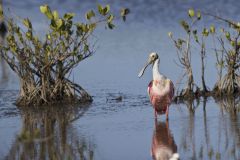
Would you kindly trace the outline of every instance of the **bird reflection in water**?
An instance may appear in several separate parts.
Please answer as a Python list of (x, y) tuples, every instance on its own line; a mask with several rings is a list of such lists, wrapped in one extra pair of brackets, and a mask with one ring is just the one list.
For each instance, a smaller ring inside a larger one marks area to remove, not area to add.
[(174, 141), (174, 139), (169, 129), (168, 121), (164, 122), (159, 122), (155, 121), (155, 130), (153, 134), (152, 143), (151, 153), (154, 160), (177, 160), (179, 159), (179, 155), (177, 152), (177, 147)]

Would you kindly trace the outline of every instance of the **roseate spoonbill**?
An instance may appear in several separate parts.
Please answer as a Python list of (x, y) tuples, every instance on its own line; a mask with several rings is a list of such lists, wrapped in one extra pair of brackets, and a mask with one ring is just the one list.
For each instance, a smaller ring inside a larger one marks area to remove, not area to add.
[(177, 160), (179, 159), (179, 155), (177, 152), (177, 146), (175, 143), (174, 138), (169, 128), (168, 121), (164, 122), (159, 122), (155, 121), (155, 130), (153, 133), (152, 141), (151, 154), (153, 159), (156, 160)]
[(150, 53), (148, 60), (146, 64), (140, 72), (138, 76), (139, 78), (143, 75), (146, 68), (147, 68), (151, 63), (153, 67), (152, 72), (153, 70), (153, 80), (149, 83), (148, 88), (148, 93), (150, 100), (151, 103), (154, 109), (155, 114), (155, 118), (157, 118), (157, 114), (162, 114), (166, 113), (166, 118), (168, 121), (169, 106), (171, 102), (174, 95), (174, 86), (172, 81), (165, 76), (159, 73), (159, 65), (160, 61), (159, 57), (157, 53), (153, 52), (154, 53)]

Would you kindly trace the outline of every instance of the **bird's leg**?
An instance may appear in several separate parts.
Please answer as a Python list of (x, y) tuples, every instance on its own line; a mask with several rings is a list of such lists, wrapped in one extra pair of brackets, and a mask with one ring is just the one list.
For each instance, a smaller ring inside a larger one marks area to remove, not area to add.
[(155, 120), (157, 119), (157, 112), (155, 108), (154, 108)]
[(156, 116), (155, 118), (155, 131), (157, 128), (157, 121), (158, 123)]
[(170, 122), (166, 121), (166, 127), (168, 131), (169, 129), (169, 123)]
[(169, 109), (169, 105), (167, 106), (166, 115), (166, 120), (168, 120)]

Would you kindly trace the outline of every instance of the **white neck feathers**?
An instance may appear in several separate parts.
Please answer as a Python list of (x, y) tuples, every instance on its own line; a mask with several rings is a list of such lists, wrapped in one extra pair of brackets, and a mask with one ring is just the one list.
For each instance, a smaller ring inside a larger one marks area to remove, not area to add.
[(160, 58), (156, 59), (153, 65), (153, 80), (159, 80), (159, 81), (163, 79), (165, 77), (159, 73), (159, 59)]

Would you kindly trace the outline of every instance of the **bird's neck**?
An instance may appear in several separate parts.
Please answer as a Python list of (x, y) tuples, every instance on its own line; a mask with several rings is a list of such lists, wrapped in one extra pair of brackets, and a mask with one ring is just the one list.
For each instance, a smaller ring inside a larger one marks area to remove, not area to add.
[(160, 81), (164, 79), (164, 76), (160, 74), (159, 69), (159, 59), (155, 60), (155, 61), (153, 65), (153, 80), (158, 81)]

